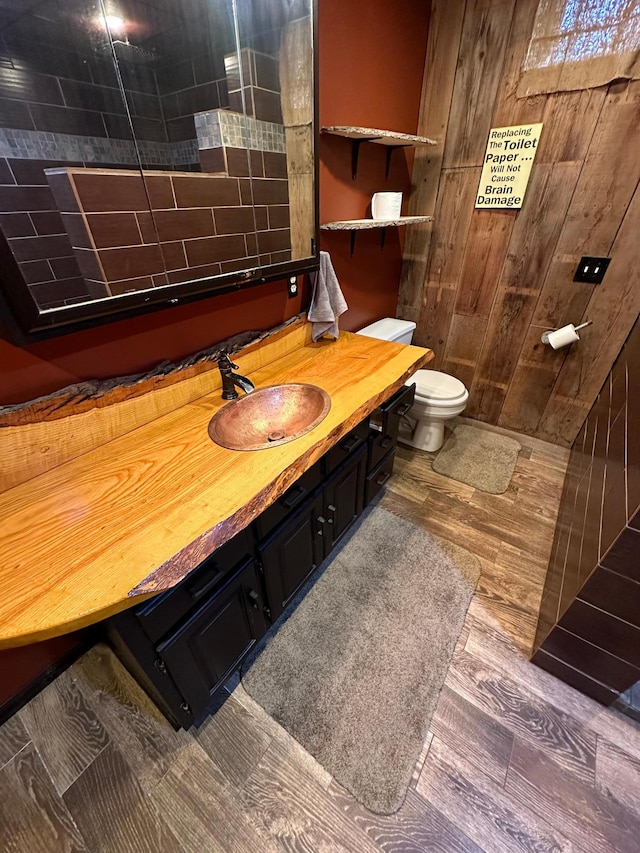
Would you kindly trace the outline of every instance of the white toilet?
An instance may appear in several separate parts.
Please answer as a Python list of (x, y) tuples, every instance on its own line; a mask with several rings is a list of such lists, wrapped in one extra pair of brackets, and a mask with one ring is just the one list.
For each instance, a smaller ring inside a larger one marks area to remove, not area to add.
[[(468, 391), (463, 383), (450, 375), (434, 370), (423, 369), (417, 371), (405, 384), (416, 384), (414, 405), (407, 415), (414, 425), (411, 433), (400, 431), (399, 440), (418, 449), (431, 452), (439, 450), (443, 443), (445, 422), (462, 413), (468, 399)], [(391, 318), (385, 318), (359, 330), (358, 334), (400, 343), (410, 344), (416, 326), (414, 322)]]

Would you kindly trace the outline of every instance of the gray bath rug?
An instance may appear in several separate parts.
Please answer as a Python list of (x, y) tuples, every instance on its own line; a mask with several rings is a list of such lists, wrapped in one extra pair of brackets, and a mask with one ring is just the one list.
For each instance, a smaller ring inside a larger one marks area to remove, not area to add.
[(497, 433), (463, 424), (456, 424), (452, 432), (433, 462), (433, 470), (441, 474), (491, 494), (502, 494), (507, 490), (522, 446), (515, 440)]
[(298, 600), (288, 619), (270, 632), (243, 669), (242, 682), (248, 693), (303, 745), (329, 773), (371, 811), (390, 815), (402, 805), (480, 573), (479, 560), (461, 548), (445, 545), (417, 526), (377, 506), (367, 511), (344, 546), (328, 560), (318, 580)]

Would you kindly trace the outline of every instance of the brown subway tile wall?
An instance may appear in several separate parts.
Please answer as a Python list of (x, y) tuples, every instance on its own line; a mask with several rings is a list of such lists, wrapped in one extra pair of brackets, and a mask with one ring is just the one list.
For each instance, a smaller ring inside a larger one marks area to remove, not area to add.
[[(265, 175), (264, 154), (261, 150), (249, 149), (249, 154), (251, 174), (252, 177), (278, 177), (279, 175)], [(286, 154), (285, 156), (285, 164), (286, 162)]]
[(75, 278), (44, 282), (40, 284), (30, 285), (29, 289), (38, 304), (48, 304), (60, 301), (64, 304), (68, 304), (73, 301), (81, 301), (86, 299), (87, 289), (83, 278), (77, 277)]
[(19, 212), (46, 211), (55, 209), (56, 205), (53, 201), (50, 190), (46, 187), (24, 186), (3, 186), (0, 195), (0, 212)]
[(228, 147), (224, 149), (226, 156), (227, 173), (231, 176), (238, 177), (249, 177), (252, 173), (250, 172), (249, 153), (247, 149), (241, 149)]
[(197, 266), (192, 266), (188, 269), (183, 270), (169, 271), (167, 275), (168, 280), (171, 284), (211, 277), (216, 276), (221, 274), (221, 265), (218, 263), (211, 263), (203, 265)]
[(140, 246), (127, 246), (123, 248), (114, 248), (101, 250), (97, 253), (105, 276), (106, 283), (158, 273), (162, 272), (164, 268), (162, 253), (158, 245), (142, 245)]
[(225, 66), (230, 109), (250, 115), (257, 119), (282, 124), (282, 117), (278, 60), (272, 56), (247, 48), (240, 51), (241, 67), (236, 53), (225, 56)]
[(0, 215), (0, 228), (19, 266), (26, 283), (31, 286), (31, 292), (38, 305), (43, 308), (62, 305), (88, 295), (64, 223), (43, 169), (58, 167), (59, 161), (29, 161), (12, 158), (0, 158), (0, 209), (6, 211)]
[(50, 211), (46, 212), (34, 212), (30, 214), (31, 219), (37, 235), (55, 235), (64, 234), (65, 231), (60, 213), (56, 211)]
[(28, 285), (51, 282), (55, 280), (50, 264), (44, 260), (19, 264), (20, 268), (25, 281)]
[(142, 238), (142, 243), (153, 243), (158, 241), (155, 220), (150, 211), (143, 211), (135, 213)]
[(252, 182), (253, 193), (256, 205), (283, 205), (288, 204), (289, 200), (288, 195), (288, 185), (286, 180), (282, 179), (257, 179)]
[(159, 286), (160, 282), (156, 283), (149, 275), (141, 277), (128, 279), (111, 283), (109, 287), (112, 295), (120, 295), (125, 293), (151, 289), (156, 286)]
[[(66, 240), (73, 248), (76, 263), (83, 276), (95, 286), (101, 284), (111, 295), (228, 272), (247, 266), (290, 260), (290, 234), (288, 228), (268, 229), (269, 213), (266, 206), (257, 209), (258, 229), (253, 207), (240, 204), (240, 178), (204, 174), (185, 175), (179, 172), (138, 173), (133, 171), (77, 168), (52, 170), (48, 175), (53, 195), (66, 207), (76, 207), (79, 213), (64, 213), (61, 219), (67, 231)], [(288, 205), (273, 206), (273, 219), (288, 223)], [(265, 183), (286, 185), (286, 181), (274, 179)], [(43, 245), (42, 252), (50, 257), (49, 247)], [(152, 211), (147, 207), (147, 197), (152, 201)], [(237, 260), (240, 266), (231, 267)]]
[(33, 222), (32, 215), (25, 213), (10, 213), (8, 214), (0, 214), (0, 229), (7, 238), (36, 236), (36, 231)]
[(196, 266), (208, 263), (226, 261), (248, 256), (244, 234), (239, 234), (194, 240), (184, 241), (189, 266)]
[(262, 152), (264, 167), (264, 173), (266, 177), (273, 178), (287, 178), (287, 158), (285, 153), (267, 151)]
[[(268, 210), (265, 206), (259, 207), (257, 206), (253, 208), (257, 230), (267, 230), (269, 227), (269, 221)], [(289, 223), (288, 206), (287, 207), (287, 227)]]
[(107, 281), (103, 270), (100, 264), (97, 253), (92, 249), (84, 249), (81, 248), (73, 250), (81, 273), (85, 279), (102, 281), (104, 283)]
[(66, 280), (77, 277), (78, 268), (75, 256), (56, 258), (49, 258), (48, 262), (52, 270), (56, 280)]
[(543, 596), (533, 661), (566, 680), (608, 705), (640, 679), (640, 532), (635, 527), (640, 511), (640, 492), (636, 484), (640, 474), (637, 468), (640, 457), (640, 410), (633, 389), (640, 387), (640, 321), (637, 321), (572, 448)]
[(562, 628), (630, 664), (635, 665), (636, 661), (640, 660), (640, 629), (596, 607), (577, 599), (567, 611), (558, 624)]
[(226, 168), (225, 163), (224, 149), (220, 147), (216, 148), (204, 149), (199, 151), (199, 156), (202, 172), (217, 173), (225, 172)]
[(232, 178), (216, 177), (203, 174), (190, 176), (176, 176), (173, 181), (175, 193), (176, 207), (183, 208), (206, 207), (211, 208), (229, 205), (240, 205), (238, 181)]
[[(93, 246), (98, 249), (118, 246), (139, 245), (143, 242), (135, 213), (123, 213), (99, 213), (86, 215), (85, 220), (80, 216), (76, 217), (83, 231), (93, 240)], [(77, 230), (74, 225), (74, 235)], [(87, 226), (82, 228), (85, 221)]]
[[(268, 209), (268, 216), (269, 228), (274, 229), (289, 228), (290, 224), (289, 205), (284, 205), (270, 206)], [(261, 228), (259, 230), (265, 230), (267, 229)]]
[[(211, 208), (199, 208), (195, 209), (158, 210), (153, 214), (159, 239), (162, 241), (203, 237), (214, 235), (214, 219)], [(235, 232), (250, 229), (236, 228)], [(230, 232), (217, 232), (221, 234)]]
[(213, 211), (215, 222), (216, 233), (221, 235), (228, 234), (254, 232), (256, 228), (253, 209), (249, 207), (220, 207)]
[(90, 249), (94, 247), (92, 240), (92, 235), (82, 214), (78, 213), (73, 214), (69, 213), (62, 214), (63, 227), (69, 237), (71, 245), (76, 248), (85, 248)]
[[(259, 150), (267, 136), (268, 125), (261, 124), (250, 138), (254, 149), (224, 147), (202, 150), (199, 163), (193, 114), (229, 107), (229, 88), (239, 94), (240, 74), (227, 81), (227, 71), (213, 55), (206, 38), (200, 53), (175, 61), (176, 33), (157, 42), (158, 55), (166, 58), (166, 65), (154, 69), (120, 60), (120, 69), (127, 92), (127, 105), (121, 95), (112, 65), (94, 54), (95, 45), (89, 46), (91, 55), (80, 55), (63, 30), (55, 36), (49, 24), (36, 36), (33, 31), (34, 20), (27, 15), (24, 23), (30, 34), (23, 47), (29, 58), (16, 57), (17, 67), (0, 69), (0, 133), (5, 146), (14, 128), (28, 131), (20, 141), (32, 159), (0, 158), (0, 225), (32, 290), (40, 308), (61, 306), (67, 302), (109, 296), (103, 267), (97, 258), (89, 260), (87, 251), (166, 243), (161, 252), (164, 264), (171, 267), (187, 253), (176, 241), (261, 232), (260, 262), (271, 263), (271, 244), (279, 261), (287, 258), (280, 239), (261, 233), (289, 227), (285, 154)], [(255, 119), (281, 123), (278, 62), (274, 57), (249, 48), (242, 52), (245, 93)], [(228, 181), (217, 185), (215, 195), (210, 184), (175, 181), (166, 175), (146, 175), (144, 180), (133, 170), (132, 124), (146, 168), (170, 168), (170, 162), (184, 164), (184, 169), (226, 174)], [(263, 200), (254, 223), (243, 208), (254, 204), (249, 176), (268, 182), (255, 192)], [(65, 175), (56, 175), (54, 170), (86, 167), (86, 174), (77, 176), (74, 191)], [(53, 154), (55, 148), (77, 160), (34, 159)], [(201, 263), (199, 275), (221, 273), (214, 265)], [(249, 238), (252, 263), (258, 263), (256, 237)], [(225, 211), (216, 226), (211, 211), (222, 203)], [(267, 214), (267, 204), (280, 206), (277, 216)], [(46, 44), (46, 57), (36, 45), (39, 38)], [(132, 253), (132, 267), (139, 263), (140, 253)], [(107, 260), (110, 272), (123, 266)], [(115, 291), (134, 286), (111, 283)], [(278, 51), (267, 39), (263, 49)], [(110, 175), (110, 181), (95, 177), (103, 172)], [(149, 199), (155, 214), (155, 223), (149, 212)]]
[[(66, 182), (70, 187), (72, 194), (77, 196), (81, 211), (85, 213), (96, 212), (100, 213), (109, 212), (139, 211), (149, 207), (142, 177), (134, 172), (124, 173), (116, 173), (110, 170), (87, 170), (87, 174), (73, 172), (74, 178), (72, 185), (66, 177)], [(58, 200), (59, 194), (57, 186), (52, 186), (55, 195)], [(72, 172), (65, 170), (63, 174), (67, 176)], [(65, 206), (60, 208), (65, 211)]]
[(584, 658), (590, 658), (590, 675), (595, 679), (615, 690), (624, 690), (629, 683), (635, 683), (640, 677), (640, 670), (617, 657), (561, 628), (557, 628), (545, 645), (545, 651), (576, 669), (580, 669)]
[(289, 229), (274, 230), (261, 232), (258, 233), (258, 247), (261, 254), (284, 251), (291, 245), (291, 238)]
[(165, 269), (170, 270), (180, 270), (188, 267), (186, 256), (186, 251), (185, 247), (188, 241), (177, 240), (179, 241), (165, 242), (160, 244), (160, 246), (163, 258)]
[(601, 566), (640, 583), (640, 560), (638, 556), (640, 552), (640, 530), (633, 528), (637, 521), (631, 520), (628, 527), (624, 529), (614, 544), (602, 558)]
[(608, 688), (600, 682), (585, 675), (581, 670), (571, 667), (562, 660), (539, 649), (531, 659), (535, 664), (584, 694), (605, 705), (611, 705), (618, 697), (618, 691)]

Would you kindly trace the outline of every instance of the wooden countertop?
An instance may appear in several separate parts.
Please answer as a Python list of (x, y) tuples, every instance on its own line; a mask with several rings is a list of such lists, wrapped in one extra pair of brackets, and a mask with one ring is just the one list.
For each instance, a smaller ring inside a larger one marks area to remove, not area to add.
[[(258, 388), (284, 382), (309, 382), (324, 388), (331, 397), (332, 407), (325, 420), (311, 432), (287, 444), (257, 452), (236, 452), (216, 446), (207, 435), (208, 421), (223, 404), (219, 389), (0, 494), (0, 648), (35, 642), (87, 626), (178, 583), (206, 557), (254, 519), (347, 432), (401, 386), (410, 374), (433, 358), (432, 351), (342, 332), (338, 341), (304, 342), (281, 357), (248, 373)], [(245, 357), (242, 353), (235, 357), (242, 373)]]

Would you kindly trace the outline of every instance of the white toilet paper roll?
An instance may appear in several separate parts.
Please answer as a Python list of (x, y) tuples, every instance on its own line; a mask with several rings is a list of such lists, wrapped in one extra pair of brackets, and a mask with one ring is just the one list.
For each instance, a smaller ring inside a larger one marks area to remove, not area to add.
[(547, 341), (555, 351), (556, 350), (579, 340), (580, 339), (573, 324), (569, 324), (555, 331), (546, 333)]
[(401, 213), (402, 198), (403, 196), (402, 192), (378, 192), (373, 195), (371, 203), (372, 218), (376, 220), (395, 220), (399, 218)]

